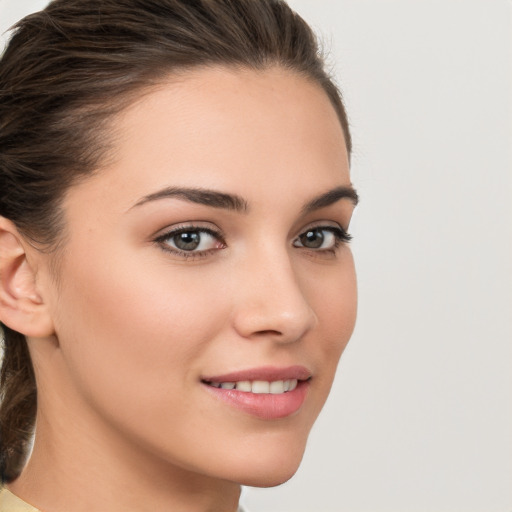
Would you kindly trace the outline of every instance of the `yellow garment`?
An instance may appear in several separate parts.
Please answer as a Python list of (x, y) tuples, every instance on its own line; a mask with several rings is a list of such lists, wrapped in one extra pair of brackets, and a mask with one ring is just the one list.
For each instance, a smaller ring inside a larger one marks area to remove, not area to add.
[(0, 490), (0, 512), (39, 512), (39, 510), (28, 504), (13, 494), (5, 488)]
[[(0, 512), (40, 512), (39, 510), (28, 504), (13, 494), (5, 488), (0, 489)], [(244, 512), (242, 508), (239, 508), (239, 512)]]

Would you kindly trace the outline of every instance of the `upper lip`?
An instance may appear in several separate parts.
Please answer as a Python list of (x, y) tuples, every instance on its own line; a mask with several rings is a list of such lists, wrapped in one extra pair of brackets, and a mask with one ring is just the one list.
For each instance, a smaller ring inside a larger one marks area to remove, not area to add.
[(274, 381), (295, 379), (298, 380), (306, 380), (312, 377), (312, 372), (305, 367), (300, 365), (293, 365), (295, 366), (282, 367), (266, 366), (227, 373), (222, 375), (206, 376), (201, 379), (206, 382), (228, 382), (251, 381), (257, 380), (270, 382)]

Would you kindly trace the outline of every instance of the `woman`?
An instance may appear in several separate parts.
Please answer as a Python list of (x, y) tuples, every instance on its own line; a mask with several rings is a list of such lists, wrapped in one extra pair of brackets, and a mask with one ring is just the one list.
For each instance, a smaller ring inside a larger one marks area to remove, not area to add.
[[(347, 229), (357, 197), (349, 178), (350, 138), (346, 115), (337, 89), (326, 73), (311, 29), (280, 0), (55, 0), (43, 11), (21, 20), (3, 57), (0, 70), (0, 314), (5, 337), (1, 412), (2, 510), (81, 511), (236, 511), (241, 485), (275, 486), (291, 478), (301, 461), (307, 436), (327, 397), (340, 356), (352, 333), (356, 312), (356, 282)], [(27, 464), (28, 443), (35, 427), (34, 447)]]

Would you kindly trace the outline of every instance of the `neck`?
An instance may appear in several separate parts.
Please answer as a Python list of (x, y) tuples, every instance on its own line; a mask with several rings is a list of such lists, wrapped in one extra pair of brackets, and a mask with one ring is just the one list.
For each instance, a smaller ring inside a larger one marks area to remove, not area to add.
[(120, 442), (114, 432), (99, 432), (91, 427), (91, 422), (84, 422), (87, 428), (80, 425), (49, 424), (41, 410), (38, 412), (36, 434), (33, 452), (27, 465), (20, 477), (9, 485), (10, 490), (24, 500), (36, 507), (49, 512), (87, 512), (91, 510), (108, 510), (112, 512), (153, 512), (157, 510), (186, 510), (192, 512), (237, 511), (241, 486), (235, 483), (200, 474), (159, 458), (158, 454), (149, 454), (134, 442), (129, 444)]

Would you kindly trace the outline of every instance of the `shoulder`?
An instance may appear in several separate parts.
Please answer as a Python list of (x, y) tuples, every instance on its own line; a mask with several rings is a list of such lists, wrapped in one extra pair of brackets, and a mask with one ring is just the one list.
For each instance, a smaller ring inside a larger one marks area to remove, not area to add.
[(7, 488), (4, 487), (0, 489), (0, 512), (39, 512), (38, 510), (25, 502), (10, 492)]

